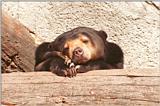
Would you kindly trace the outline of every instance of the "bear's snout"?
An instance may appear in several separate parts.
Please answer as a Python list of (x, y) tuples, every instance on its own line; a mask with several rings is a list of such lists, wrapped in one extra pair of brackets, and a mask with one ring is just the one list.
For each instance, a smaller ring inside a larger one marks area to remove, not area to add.
[(73, 54), (78, 57), (82, 56), (84, 52), (82, 48), (78, 47), (74, 49)]

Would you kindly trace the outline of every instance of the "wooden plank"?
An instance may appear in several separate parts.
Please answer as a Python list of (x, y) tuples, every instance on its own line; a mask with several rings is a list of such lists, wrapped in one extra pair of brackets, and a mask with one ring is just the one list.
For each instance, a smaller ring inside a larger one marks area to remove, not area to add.
[[(31, 36), (29, 29), (28, 29), (24, 26), (18, 21), (9, 16), (4, 12), (2, 12), (2, 47), (2, 58), (3, 64), (2, 68), (3, 68), (2, 72), (6, 72), (6, 67), (10, 65), (12, 63), (14, 63), (20, 71), (33, 71), (34, 67), (34, 53), (36, 46), (35, 48), (35, 43), (33, 38)], [(7, 60), (11, 59), (10, 60), (10, 61)]]
[[(129, 105), (156, 106), (160, 105), (160, 77), (158, 76), (160, 72), (159, 70), (146, 69), (142, 69), (142, 72), (138, 72), (141, 70), (132, 70), (126, 69), (121, 70), (102, 70), (92, 71), (87, 73), (79, 74), (75, 77), (71, 78), (57, 76), (50, 72), (37, 72), (19, 73), (21, 72), (16, 73), (2, 74), (3, 79), (2, 80), (2, 101), (5, 102), (22, 106), (35, 105), (53, 106), (54, 105), (58, 106), (65, 105), (63, 106), (74, 105), (86, 106), (113, 105), (111, 106), (118, 105)], [(131, 73), (132, 77), (129, 77)], [(136, 74), (137, 75), (133, 75), (133, 73)], [(157, 73), (155, 74), (152, 73)]]

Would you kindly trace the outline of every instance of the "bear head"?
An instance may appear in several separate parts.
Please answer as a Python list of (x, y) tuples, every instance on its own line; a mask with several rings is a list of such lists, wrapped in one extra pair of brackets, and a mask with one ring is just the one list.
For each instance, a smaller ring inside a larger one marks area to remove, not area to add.
[(105, 52), (107, 48), (106, 49), (107, 44), (106, 37), (107, 39), (107, 34), (103, 31), (97, 31), (91, 28), (85, 27), (79, 27), (64, 33), (56, 38), (54, 42), (53, 41), (52, 46), (57, 47), (57, 50), (62, 52), (63, 54), (67, 56), (76, 64), (84, 64), (88, 62), (88, 61), (95, 60), (102, 58), (105, 58), (106, 54), (106, 52)]

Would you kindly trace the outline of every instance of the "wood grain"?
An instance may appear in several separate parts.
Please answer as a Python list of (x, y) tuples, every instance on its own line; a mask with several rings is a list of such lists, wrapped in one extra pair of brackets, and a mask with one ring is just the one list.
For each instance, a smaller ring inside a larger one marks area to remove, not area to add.
[(11, 64), (13, 64), (14, 63), (20, 71), (33, 71), (34, 67), (34, 58), (35, 44), (34, 40), (31, 36), (29, 29), (28, 29), (18, 21), (9, 16), (4, 12), (2, 12), (2, 47), (2, 72), (5, 72), (7, 67)]
[(57, 76), (50, 72), (29, 72), (25, 73), (21, 72), (5, 74), (2, 74), (2, 100), (4, 103), (8, 103), (20, 106), (55, 106), (53, 105), (60, 106), (67, 106), (71, 105), (76, 106), (104, 106), (108, 105), (115, 106), (113, 105), (130, 106), (134, 106), (138, 105), (143, 106), (156, 106), (160, 105), (160, 71), (155, 69), (124, 69), (120, 70), (98, 70), (80, 74), (73, 78), (61, 77)]

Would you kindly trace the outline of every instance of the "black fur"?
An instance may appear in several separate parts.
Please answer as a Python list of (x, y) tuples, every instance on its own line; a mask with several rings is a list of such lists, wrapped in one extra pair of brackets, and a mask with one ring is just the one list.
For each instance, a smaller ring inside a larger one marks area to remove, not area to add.
[[(121, 49), (117, 44), (109, 42), (105, 39), (107, 39), (107, 34), (103, 31), (97, 31), (91, 28), (85, 27), (79, 27), (67, 32), (66, 32), (59, 36), (52, 42), (47, 42), (43, 43), (37, 47), (37, 49), (35, 53), (35, 59), (36, 61), (35, 66), (35, 70), (38, 71), (51, 71), (56, 74), (60, 76), (67, 76), (71, 77), (76, 75), (76, 73), (86, 72), (91, 70), (106, 69), (122, 69), (123, 67), (124, 60), (123, 53)], [(78, 65), (80, 64), (75, 64), (80, 66), (78, 70), (75, 73), (75, 68), (70, 68), (65, 64), (64, 63), (64, 59), (53, 53), (51, 52), (57, 51), (61, 52), (63, 54), (65, 50), (64, 49), (64, 44), (67, 39), (73, 39), (79, 33), (87, 33), (90, 38), (93, 42), (99, 37), (101, 38), (104, 45), (103, 46), (99, 48), (104, 48), (105, 52), (105, 54), (104, 56), (100, 58), (95, 60), (91, 60), (85, 63)]]

